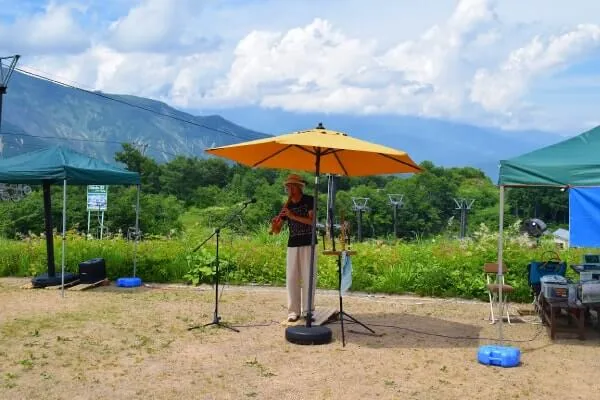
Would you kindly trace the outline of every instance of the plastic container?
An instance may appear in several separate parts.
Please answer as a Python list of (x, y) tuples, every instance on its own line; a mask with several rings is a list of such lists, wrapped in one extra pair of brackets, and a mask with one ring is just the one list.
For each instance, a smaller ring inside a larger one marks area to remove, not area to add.
[(520, 363), (520, 349), (514, 347), (510, 347), (493, 345), (480, 346), (478, 353), (478, 362), (485, 365), (500, 366), (505, 368), (518, 366)]
[(574, 283), (569, 283), (568, 286), (568, 304), (571, 305), (575, 305), (578, 299), (578, 284)]
[(140, 278), (136, 277), (128, 277), (124, 278), (118, 278), (117, 281), (116, 285), (119, 287), (137, 287), (141, 286), (142, 283)]
[(548, 275), (540, 278), (541, 284), (541, 291), (545, 298), (549, 300), (567, 300), (568, 298), (569, 287), (567, 279), (565, 277), (558, 275)]
[(578, 297), (582, 303), (586, 304), (591, 303), (600, 303), (600, 281), (594, 281), (589, 281), (581, 283), (578, 288)]

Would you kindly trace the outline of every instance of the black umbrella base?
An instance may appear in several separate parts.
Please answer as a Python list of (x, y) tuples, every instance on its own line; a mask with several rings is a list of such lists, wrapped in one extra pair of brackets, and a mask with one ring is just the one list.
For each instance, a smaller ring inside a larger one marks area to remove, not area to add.
[(309, 327), (305, 326), (293, 326), (286, 328), (285, 336), (287, 341), (291, 343), (303, 345), (318, 345), (330, 343), (332, 339), (332, 331), (327, 327), (318, 325)]
[[(57, 274), (54, 276), (50, 276), (46, 273), (32, 278), (32, 284), (34, 288), (41, 288), (49, 286), (57, 286), (62, 284), (62, 279), (61, 274)], [(79, 279), (78, 275), (66, 272), (65, 271), (64, 278), (64, 283), (66, 284)]]

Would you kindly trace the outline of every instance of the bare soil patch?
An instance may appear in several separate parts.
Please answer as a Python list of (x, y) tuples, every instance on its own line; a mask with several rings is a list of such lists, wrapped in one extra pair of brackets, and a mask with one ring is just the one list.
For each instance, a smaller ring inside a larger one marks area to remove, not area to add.
[[(141, 398), (174, 399), (461, 399), (465, 398), (514, 399), (594, 399), (600, 389), (597, 377), (600, 370), (599, 330), (589, 328), (587, 341), (568, 338), (550, 341), (546, 329), (531, 323), (504, 324), (505, 338), (525, 341), (511, 344), (522, 350), (522, 366), (506, 369), (478, 364), (476, 355), (479, 345), (497, 342), (497, 328), (486, 321), (487, 303), (402, 296), (367, 296), (355, 294), (344, 297), (344, 310), (384, 336), (372, 337), (350, 332), (363, 330), (358, 326), (346, 324), (346, 347), (342, 347), (339, 323), (330, 324), (335, 341), (324, 346), (301, 346), (288, 343), (284, 338), (285, 290), (281, 288), (227, 287), (221, 297), (219, 313), (225, 322), (238, 326), (241, 332), (237, 333), (213, 326), (189, 331), (188, 327), (213, 321), (214, 293), (210, 287), (194, 288), (163, 285), (130, 289), (107, 286), (79, 292), (67, 290), (63, 299), (59, 290), (19, 288), (28, 280), (0, 278), (0, 398), (19, 399), (124, 399)], [(317, 292), (317, 307), (337, 307), (337, 292)], [(478, 339), (459, 339), (455, 337), (474, 337)]]

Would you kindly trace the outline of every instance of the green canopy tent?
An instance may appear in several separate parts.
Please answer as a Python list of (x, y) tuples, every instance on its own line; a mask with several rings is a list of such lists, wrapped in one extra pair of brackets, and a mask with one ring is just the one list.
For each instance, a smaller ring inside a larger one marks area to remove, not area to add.
[[(504, 207), (504, 192), (506, 187), (556, 187), (566, 189), (570, 187), (595, 187), (600, 186), (600, 126), (579, 135), (549, 146), (536, 150), (514, 158), (500, 161), (500, 168), (498, 185), (500, 189), (498, 255), (499, 273), (499, 280), (502, 276)], [(502, 339), (502, 317), (499, 325), (500, 339)], [(502, 301), (502, 293), (500, 285), (499, 306)]]
[(48, 273), (36, 281), (47, 283), (40, 286), (50, 286), (58, 284), (55, 272), (50, 186), (63, 182), (63, 221), (62, 244), (62, 270), (60, 283), (64, 294), (65, 274), (66, 208), (66, 190), (67, 184), (76, 185), (93, 185), (98, 184), (107, 185), (116, 184), (137, 186), (137, 194), (134, 253), (134, 277), (136, 269), (136, 257), (139, 227), (139, 210), (140, 178), (139, 174), (85, 155), (68, 148), (59, 146), (52, 147), (0, 160), (0, 183), (38, 184), (43, 187)]
[(581, 186), (600, 186), (600, 125), (598, 127), (566, 140), (534, 151), (508, 160), (501, 161), (500, 167), (499, 186), (554, 186), (558, 187)]

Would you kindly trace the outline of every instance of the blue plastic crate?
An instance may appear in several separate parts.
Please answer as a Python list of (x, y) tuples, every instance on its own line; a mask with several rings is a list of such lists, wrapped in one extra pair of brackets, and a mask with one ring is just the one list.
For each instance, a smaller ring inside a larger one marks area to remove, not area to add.
[(126, 278), (118, 278), (117, 281), (116, 285), (119, 287), (137, 287), (141, 286), (141, 279), (137, 277), (128, 277)]
[(478, 351), (478, 361), (483, 364), (488, 365), (506, 367), (514, 367), (520, 365), (520, 349), (512, 347), (499, 346), (495, 345), (486, 345), (480, 347)]

